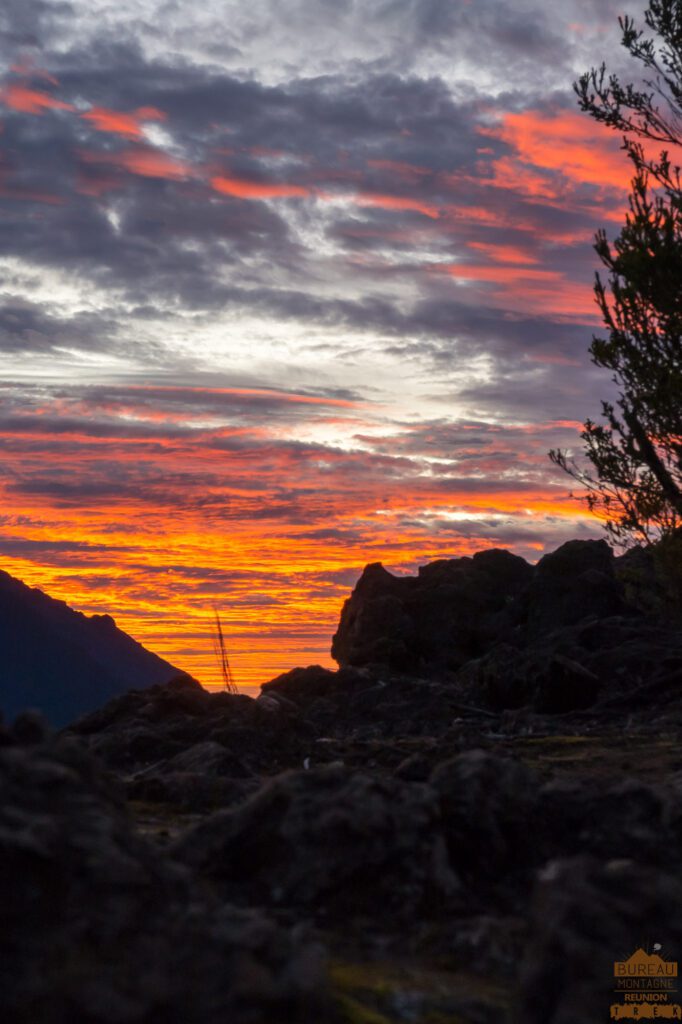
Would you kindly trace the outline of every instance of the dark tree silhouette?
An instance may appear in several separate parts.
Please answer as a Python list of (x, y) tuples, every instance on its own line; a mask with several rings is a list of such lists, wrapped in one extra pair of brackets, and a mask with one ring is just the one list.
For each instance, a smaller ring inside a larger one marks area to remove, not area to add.
[(591, 469), (583, 469), (563, 451), (550, 451), (550, 458), (588, 489), (584, 499), (619, 543), (626, 544), (633, 539), (651, 540), (671, 534), (682, 522), (682, 196), (679, 171), (665, 150), (652, 159), (641, 139), (678, 145), (682, 142), (682, 0), (652, 0), (644, 18), (658, 38), (646, 37), (629, 18), (620, 19), (624, 44), (653, 77), (645, 79), (643, 88), (621, 84), (616, 75), (607, 76), (605, 66), (585, 74), (576, 85), (581, 107), (601, 122), (626, 133), (624, 145), (635, 168), (625, 225), (612, 246), (602, 230), (597, 235), (595, 248), (608, 274), (606, 284), (597, 273), (595, 294), (609, 337), (594, 337), (589, 351), (595, 364), (610, 370), (619, 391), (616, 403), (602, 402), (603, 424), (586, 421), (582, 435)]
[[(674, 149), (682, 144), (682, 0), (651, 0), (644, 14), (646, 29), (640, 29), (631, 17), (619, 17), (623, 46), (639, 63), (642, 75), (639, 84), (622, 83), (616, 74), (608, 74), (605, 64), (584, 74), (574, 86), (581, 109), (624, 136), (624, 146), (638, 170), (648, 170), (663, 185), (679, 193), (679, 178), (669, 159), (669, 150), (665, 149), (656, 157), (650, 156), (651, 143)], [(646, 153), (642, 141), (647, 145)]]

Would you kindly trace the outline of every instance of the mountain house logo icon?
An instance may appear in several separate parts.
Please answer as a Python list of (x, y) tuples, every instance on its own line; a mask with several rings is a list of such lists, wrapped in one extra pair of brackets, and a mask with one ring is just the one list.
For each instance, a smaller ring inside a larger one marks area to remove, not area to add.
[(677, 994), (678, 962), (665, 960), (658, 952), (660, 945), (656, 944), (652, 954), (639, 947), (628, 959), (614, 962), (615, 993), (624, 1001), (611, 1004), (610, 1015), (611, 1020), (682, 1020), (682, 1005), (671, 1000)]

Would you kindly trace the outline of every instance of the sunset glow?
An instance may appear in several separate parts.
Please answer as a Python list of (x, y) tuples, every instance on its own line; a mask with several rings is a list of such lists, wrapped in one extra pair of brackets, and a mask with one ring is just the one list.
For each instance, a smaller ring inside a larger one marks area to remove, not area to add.
[[(311, 53), (290, 52), (283, 10), (230, 23), (229, 46), (221, 20), (201, 38), (215, 38), (215, 48), (200, 53), (190, 11), (159, 11), (144, 0), (135, 49), (111, 43), (124, 16), (109, 6), (101, 19), (81, 5), (79, 29), (63, 5), (55, 48), (37, 23), (34, 45), (15, 44), (0, 89), (0, 196), (4, 217), (0, 335), (4, 355), (0, 392), (0, 568), (88, 613), (108, 612), (134, 637), (210, 686), (220, 683), (211, 641), (215, 607), (219, 609), (237, 684), (246, 690), (297, 664), (325, 663), (342, 602), (369, 561), (410, 573), (426, 561), (506, 546), (532, 560), (570, 536), (599, 536), (599, 529), (546, 458), (549, 447), (579, 447), (580, 424), (598, 410), (609, 384), (589, 362), (586, 349), (600, 322), (592, 291), (595, 230), (616, 231), (626, 205), (630, 171), (618, 138), (576, 111), (570, 82), (603, 46), (603, 25), (586, 26), (573, 2), (549, 16), (532, 4), (539, 42), (533, 71), (502, 32), (475, 68), (461, 39), (476, 38), (477, 6), (468, 4), (444, 51), (442, 37), (397, 10), (371, 14), (361, 34), (351, 12), (341, 14), (332, 46), (326, 24), (311, 24)], [(551, 39), (564, 36), (571, 63), (554, 68)], [(421, 32), (409, 68), (398, 40)], [(500, 66), (515, 67), (514, 91), (500, 79)], [(278, 25), (282, 43), (261, 51)]]

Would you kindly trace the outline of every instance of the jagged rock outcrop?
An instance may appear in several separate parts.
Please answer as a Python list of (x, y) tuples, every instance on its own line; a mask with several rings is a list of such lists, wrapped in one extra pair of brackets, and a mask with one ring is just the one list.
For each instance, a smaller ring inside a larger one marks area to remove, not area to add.
[(420, 568), (418, 577), (395, 578), (378, 563), (367, 567), (342, 611), (340, 623), (332, 643), (332, 656), (343, 666), (382, 664), (395, 671), (422, 674), (437, 670), (456, 670), (466, 661), (483, 653), (490, 642), (514, 625), (517, 617), (515, 604), (530, 582), (534, 569), (522, 559), (506, 551), (490, 550), (468, 557), (435, 562)]
[(111, 769), (124, 776), (130, 799), (161, 801), (186, 809), (205, 809), (225, 805), (249, 794), (258, 775), (301, 765), (313, 745), (314, 727), (297, 713), (292, 702), (255, 700), (243, 694), (210, 693), (187, 675), (164, 685), (127, 693), (74, 724), (71, 730)]
[(646, 594), (655, 595), (659, 586), (648, 555), (630, 555), (616, 560), (605, 541), (570, 541), (532, 566), (506, 551), (486, 551), (468, 558), (437, 562), (421, 568), (418, 577), (394, 577), (378, 563), (367, 567), (343, 609), (331, 651), (344, 670), (372, 670), (376, 675), (398, 673), (450, 682), (466, 700), (498, 710), (532, 706), (538, 713), (559, 714), (590, 707), (599, 699), (628, 695), (640, 685), (667, 686), (682, 670), (680, 633), (673, 622), (645, 616)]

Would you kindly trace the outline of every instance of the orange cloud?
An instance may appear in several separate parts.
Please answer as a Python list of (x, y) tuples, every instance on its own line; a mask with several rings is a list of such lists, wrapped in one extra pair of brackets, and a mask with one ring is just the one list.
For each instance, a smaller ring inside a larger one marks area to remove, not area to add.
[[(210, 685), (220, 681), (211, 645), (212, 604), (217, 602), (226, 627), (229, 651), (239, 684), (248, 688), (302, 661), (329, 664), (329, 644), (343, 600), (365, 562), (379, 560), (413, 571), (416, 563), (499, 545), (505, 540), (490, 530), (491, 517), (504, 517), (513, 532), (537, 524), (525, 547), (531, 550), (549, 515), (567, 531), (586, 514), (576, 501), (566, 498), (563, 480), (555, 485), (539, 474), (546, 461), (547, 431), (581, 426), (558, 422), (509, 428), (479, 424), (452, 425), (477, 443), (459, 443), (434, 474), (432, 457), (424, 464), (419, 453), (420, 436), (427, 456), (439, 445), (438, 424), (421, 434), (416, 426), (373, 441), (376, 451), (360, 450), (352, 439), (359, 426), (356, 416), (349, 420), (348, 448), (280, 438), (275, 420), (255, 412), (252, 429), (243, 427), (241, 401), (279, 401), (299, 408), (298, 428), (311, 427), (314, 408), (355, 406), (350, 400), (253, 388), (168, 387), (104, 388), (51, 400), (40, 395), (31, 414), (0, 421), (4, 475), (0, 479), (4, 520), (0, 546), (3, 568), (88, 612), (114, 611), (122, 628)], [(208, 429), (205, 410), (235, 407), (240, 420)], [(470, 518), (464, 535), (447, 525), (452, 511)], [(516, 457), (517, 476), (504, 480), (510, 452)]]
[[(81, 151), (79, 155), (85, 164), (102, 165), (112, 168), (119, 168), (133, 174), (144, 177), (163, 178), (170, 180), (180, 180), (191, 176), (193, 172), (190, 166), (169, 156), (161, 151), (153, 148), (140, 146), (116, 153)], [(78, 190), (87, 194), (100, 194), (119, 184), (119, 180), (110, 176), (98, 177), (91, 180), (85, 178)]]
[(526, 250), (519, 246), (479, 242), (475, 241), (468, 242), (468, 247), (483, 253), (497, 263), (521, 265), (528, 264), (536, 264), (540, 261)]
[(526, 267), (477, 265), (462, 263), (436, 265), (436, 269), (439, 269), (458, 279), (511, 284), (527, 281), (536, 281), (559, 282), (564, 277), (560, 271), (528, 269)]
[(440, 215), (439, 209), (436, 205), (427, 203), (423, 201), (402, 196), (398, 196), (362, 191), (351, 197), (359, 206), (376, 206), (381, 208), (411, 211), (415, 211), (433, 219), (438, 219)]
[(141, 107), (130, 113), (126, 113), (100, 107), (93, 107), (88, 111), (84, 112), (81, 117), (92, 125), (98, 131), (120, 135), (128, 139), (137, 140), (143, 137), (142, 124), (146, 121), (161, 121), (166, 119), (166, 115), (155, 107)]
[(24, 87), (20, 85), (10, 85), (0, 93), (0, 98), (8, 107), (19, 112), (40, 115), (50, 109), (71, 111), (75, 109), (72, 105), (59, 100), (46, 93)]
[(218, 175), (211, 178), (211, 184), (214, 189), (222, 194), (238, 198), (259, 200), (307, 196), (311, 194), (311, 190), (299, 185), (256, 182), (230, 176)]
[(483, 284), (491, 285), (489, 301), (499, 308), (504, 308), (510, 311), (545, 315), (562, 319), (578, 319), (584, 322), (598, 322), (598, 316), (591, 285), (569, 279), (560, 271), (535, 268), (531, 266), (488, 265), (456, 263), (430, 265), (427, 270), (438, 273), (447, 273), (460, 283)]
[(196, 396), (209, 398), (233, 398), (262, 399), (279, 403), (354, 409), (360, 407), (361, 403), (353, 400), (283, 391), (278, 389), (238, 387), (226, 388), (213, 388), (186, 386), (154, 385), (128, 385), (126, 391), (132, 393), (146, 393), (180, 401)]
[(627, 190), (632, 176), (632, 168), (622, 151), (620, 140), (614, 135), (601, 131), (589, 117), (572, 111), (548, 113), (535, 110), (508, 112), (502, 115), (499, 124), (480, 128), (480, 134), (501, 139), (514, 148), (525, 167), (504, 156), (495, 165), (495, 177), (498, 184), (503, 184), (505, 180), (520, 180), (532, 194), (544, 194), (543, 189), (550, 189), (537, 172), (538, 168), (554, 171), (578, 184), (587, 183)]

